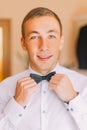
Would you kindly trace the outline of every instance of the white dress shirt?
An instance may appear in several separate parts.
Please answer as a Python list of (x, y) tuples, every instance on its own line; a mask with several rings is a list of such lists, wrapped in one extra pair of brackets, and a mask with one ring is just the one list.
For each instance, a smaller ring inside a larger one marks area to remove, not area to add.
[(77, 73), (71, 70), (65, 68), (59, 65), (58, 65), (53, 69), (57, 72), (55, 73), (67, 74), (70, 79), (73, 85), (74, 89), (78, 92), (79, 92), (79, 95), (75, 98), (68, 104), (65, 103), (59, 99), (55, 92), (49, 89), (49, 82), (45, 80), (41, 81), (38, 85), (38, 89), (37, 90), (32, 96), (30, 99), (29, 103), (27, 104), (26, 108), (24, 108), (15, 101), (13, 97), (14, 97), (16, 85), (17, 80), (19, 79), (30, 75), (30, 73), (36, 73), (31, 68), (30, 69), (16, 75), (10, 77), (4, 80), (0, 83), (0, 130), (87, 130), (87, 77)]

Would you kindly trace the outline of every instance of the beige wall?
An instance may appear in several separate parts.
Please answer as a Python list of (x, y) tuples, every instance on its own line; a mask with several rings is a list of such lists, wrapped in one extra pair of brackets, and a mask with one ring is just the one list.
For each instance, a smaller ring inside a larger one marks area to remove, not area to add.
[(25, 58), (25, 56), (20, 46), (21, 28), (21, 24), (22, 20), (26, 13), (34, 7), (42, 6), (47, 7), (55, 11), (59, 16), (62, 22), (63, 26), (63, 31), (65, 38), (65, 45), (62, 52), (61, 51), (60, 62), (63, 64), (67, 64), (73, 61), (74, 59), (73, 50), (74, 34), (74, 20), (77, 16), (85, 14), (87, 14), (87, 0), (51, 0), (13, 0), (0, 0), (0, 19), (4, 18), (8, 18), (11, 19), (11, 55), (11, 66), (12, 74), (14, 74), (23, 70), (26, 64), (25, 62), (26, 62), (24, 58)]

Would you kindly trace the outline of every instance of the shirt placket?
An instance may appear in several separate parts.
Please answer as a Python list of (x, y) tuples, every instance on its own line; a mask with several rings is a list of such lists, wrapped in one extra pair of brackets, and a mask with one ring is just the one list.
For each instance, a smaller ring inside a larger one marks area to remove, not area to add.
[(41, 130), (47, 130), (47, 83), (44, 81), (42, 81), (41, 86)]

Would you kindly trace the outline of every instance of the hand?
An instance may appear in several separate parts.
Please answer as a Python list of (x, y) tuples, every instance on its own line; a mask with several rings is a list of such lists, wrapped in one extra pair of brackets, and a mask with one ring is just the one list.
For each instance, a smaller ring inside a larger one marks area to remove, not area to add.
[(56, 92), (56, 93), (59, 97), (59, 98), (65, 102), (68, 102), (77, 96), (77, 94), (73, 87), (72, 83), (71, 82), (68, 77), (69, 76), (67, 76), (63, 74), (56, 74), (53, 76), (52, 77), (49, 83), (50, 83), (50, 88)]
[(15, 95), (14, 97), (17, 102), (21, 105), (24, 106), (28, 103), (31, 96), (37, 89), (37, 87), (35, 86), (37, 86), (36, 82), (32, 79), (30, 78), (32, 77), (26, 77), (24, 78), (23, 78), (17, 81), (17, 83)]

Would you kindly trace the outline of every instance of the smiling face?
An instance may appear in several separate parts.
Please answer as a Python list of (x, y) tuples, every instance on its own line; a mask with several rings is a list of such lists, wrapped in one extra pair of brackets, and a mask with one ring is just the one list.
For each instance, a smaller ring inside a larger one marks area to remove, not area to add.
[(24, 31), (25, 37), (21, 39), (21, 44), (23, 48), (23, 49), (27, 51), (29, 56), (29, 63), (32, 69), (42, 74), (45, 74), (49, 72), (55, 67), (57, 62), (58, 62), (59, 53), (62, 48), (63, 44), (63, 36), (60, 35), (60, 27), (58, 21), (52, 16), (44, 16), (40, 17), (36, 17), (28, 20), (24, 25)]

